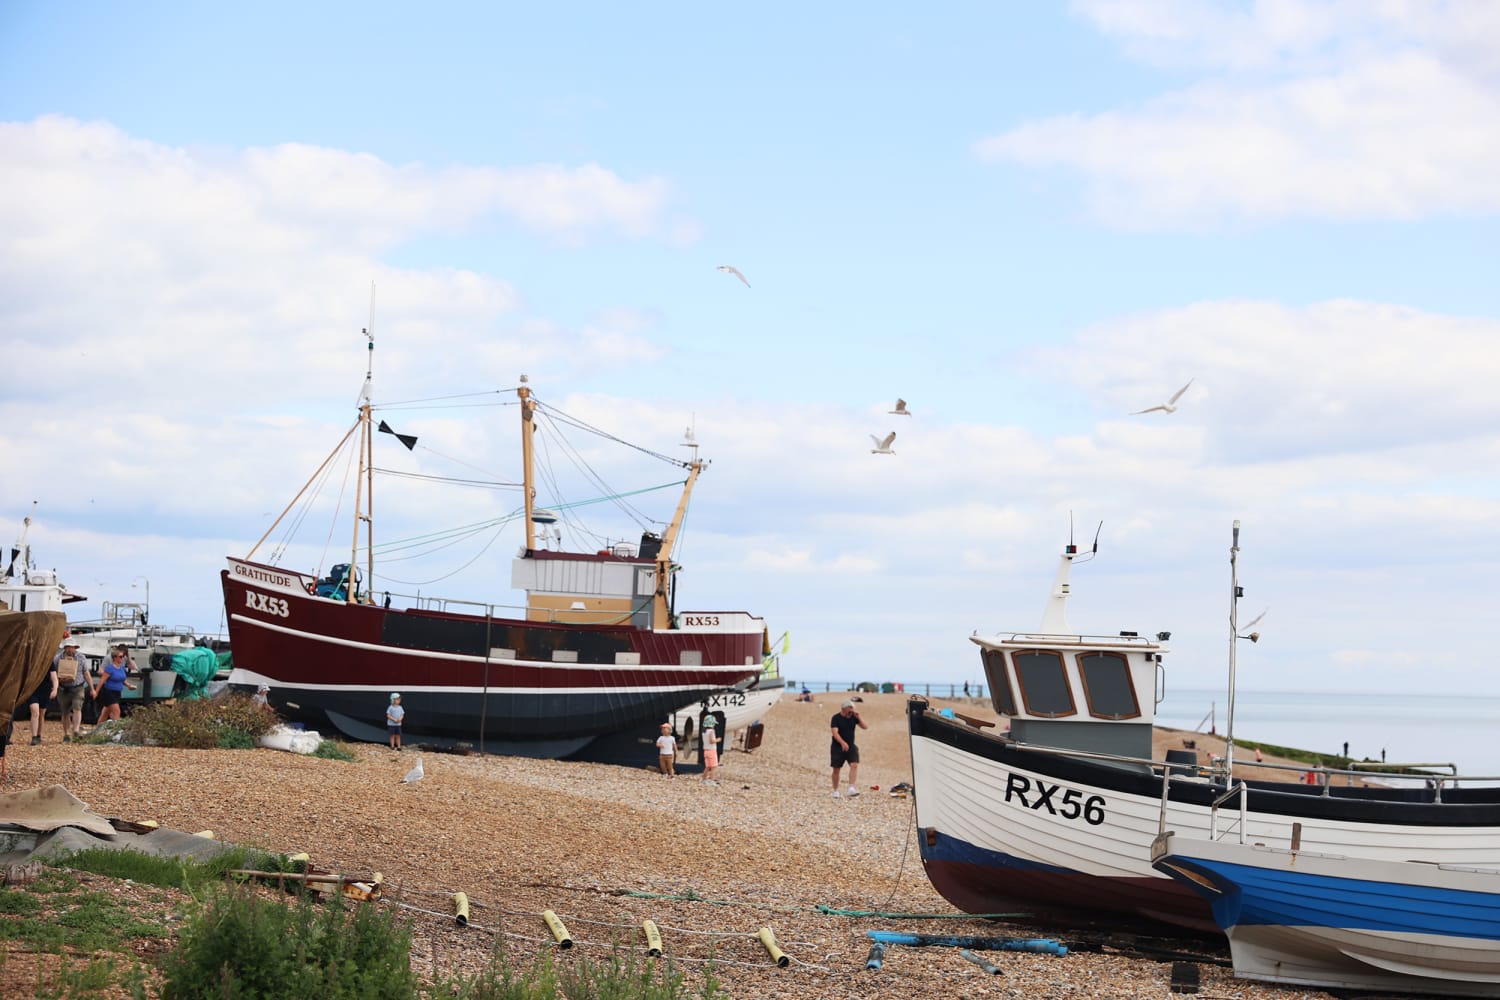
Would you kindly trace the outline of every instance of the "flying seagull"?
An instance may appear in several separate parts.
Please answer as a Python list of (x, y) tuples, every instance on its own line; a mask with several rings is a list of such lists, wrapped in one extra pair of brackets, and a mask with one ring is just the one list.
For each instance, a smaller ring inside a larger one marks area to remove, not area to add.
[(896, 432), (891, 432), (883, 439), (878, 438), (872, 434), (870, 436), (876, 447), (870, 451), (873, 454), (894, 454), (891, 446), (896, 436)]
[(1170, 397), (1166, 403), (1138, 411), (1134, 411), (1131, 415), (1136, 415), (1158, 411), (1162, 411), (1168, 413), (1176, 412), (1178, 401), (1192, 384), (1193, 378)]
[(413, 783), (421, 780), (424, 776), (424, 771), (421, 759), (422, 758), (418, 757), (415, 766), (402, 778), (402, 783)]
[(743, 274), (735, 267), (730, 265), (719, 265), (716, 269), (721, 272), (732, 275), (744, 283), (749, 288), (750, 284)]
[(910, 416), (911, 412), (907, 408), (906, 400), (898, 398), (895, 404), (895, 408), (888, 413), (897, 415)]

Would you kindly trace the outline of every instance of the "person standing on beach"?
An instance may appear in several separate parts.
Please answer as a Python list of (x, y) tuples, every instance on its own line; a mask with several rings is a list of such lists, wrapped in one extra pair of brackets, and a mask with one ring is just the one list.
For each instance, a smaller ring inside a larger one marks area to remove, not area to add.
[(404, 709), (401, 704), (401, 695), (393, 692), (390, 696), (390, 704), (386, 713), (386, 718), (391, 750), (401, 751), (402, 731), (404, 716)]
[(666, 778), (675, 778), (676, 739), (670, 724), (665, 722), (660, 725), (661, 734), (656, 741), (659, 757), (659, 769)]
[(839, 786), (842, 767), (847, 763), (849, 768), (848, 796), (852, 798), (860, 794), (857, 785), (857, 772), (860, 759), (855, 737), (857, 728), (869, 729), (868, 724), (861, 719), (852, 700), (844, 700), (841, 705), (840, 711), (832, 717), (830, 725), (832, 739), (830, 752), (832, 791), (833, 798), (840, 798)]
[(78, 649), (77, 640), (70, 637), (64, 640), (63, 651), (54, 659), (53, 669), (58, 679), (58, 704), (64, 733), (63, 743), (81, 738), (81, 724), (83, 701), (88, 688), (87, 662)]
[(718, 747), (719, 743), (717, 729), (712, 718), (705, 717), (701, 732), (704, 768), (703, 783), (709, 785), (718, 785), (717, 772), (719, 761)]

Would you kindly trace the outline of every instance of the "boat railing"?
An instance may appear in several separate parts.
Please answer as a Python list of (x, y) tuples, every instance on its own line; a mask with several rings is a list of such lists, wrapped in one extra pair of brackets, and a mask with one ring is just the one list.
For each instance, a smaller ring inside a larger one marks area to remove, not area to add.
[(521, 619), (540, 622), (594, 625), (627, 624), (630, 618), (629, 613), (623, 614), (617, 610), (591, 612), (581, 609), (553, 609), (533, 608), (523, 605), (489, 603), (455, 599), (383, 593), (406, 601), (415, 610), (447, 613), (468, 614), (480, 619)]
[[(1248, 787), (1243, 780), (1236, 780), (1233, 784), (1211, 799), (1209, 809), (1209, 840), (1216, 841), (1228, 836), (1232, 831), (1236, 833), (1240, 844), (1244, 843), (1248, 820)], [(1166, 825), (1171, 783), (1174, 780), (1192, 780), (1188, 776), (1174, 773), (1171, 767), (1163, 771), (1161, 789), (1157, 843), (1163, 842), (1167, 833)], [(1226, 825), (1221, 834), (1219, 824), (1221, 807), (1232, 799), (1238, 799), (1237, 816), (1232, 824)]]
[[(1353, 779), (1381, 779), (1372, 783), (1379, 787), (1389, 787), (1386, 782), (1424, 780), (1433, 794), (1433, 803), (1443, 803), (1442, 791), (1445, 786), (1459, 787), (1462, 782), (1500, 782), (1500, 778), (1480, 775), (1459, 775), (1454, 764), (1384, 764), (1385, 771), (1278, 763), (1267, 761), (1254, 763), (1239, 761), (1239, 765), (1316, 775), (1317, 781), (1283, 782), (1292, 785), (1320, 785), (1316, 794), (1330, 797), (1332, 784), (1329, 776), (1344, 775), (1350, 778), (1346, 787), (1357, 788)], [(1222, 785), (1228, 777), (1223, 773), (1222, 758), (1215, 756), (1209, 765), (1185, 763), (1033, 743), (1016, 740), (1007, 733), (996, 733), (987, 738), (1004, 740), (1008, 745), (1023, 751), (1133, 765), (1176, 776), (1178, 781), (1213, 779)], [(1446, 776), (1414, 773), (1409, 769), (1449, 767), (1454, 772)], [(934, 711), (929, 709), (928, 714), (952, 722)], [(1235, 785), (1244, 785), (1244, 779), (1234, 778)]]
[(1001, 644), (1017, 644), (1024, 643), (1051, 646), (1136, 646), (1153, 648), (1160, 644), (1157, 639), (1133, 633), (1121, 633), (1110, 635), (1083, 635), (1021, 632), (1002, 632), (987, 636), (976, 634), (973, 638)]

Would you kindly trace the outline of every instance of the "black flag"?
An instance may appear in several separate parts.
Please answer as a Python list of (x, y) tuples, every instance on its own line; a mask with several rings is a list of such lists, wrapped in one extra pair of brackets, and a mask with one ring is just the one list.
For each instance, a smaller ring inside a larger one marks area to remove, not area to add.
[(394, 435), (409, 451), (413, 449), (418, 439), (416, 436), (399, 434), (390, 427), (383, 419), (378, 426), (378, 431)]

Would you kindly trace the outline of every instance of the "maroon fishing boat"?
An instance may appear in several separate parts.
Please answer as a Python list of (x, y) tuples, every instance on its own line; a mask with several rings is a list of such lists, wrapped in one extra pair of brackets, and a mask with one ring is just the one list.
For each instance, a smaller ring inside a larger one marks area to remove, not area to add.
[(378, 580), (369, 503), (376, 470), (372, 454), (377, 433), (390, 433), (411, 451), (417, 440), (374, 422), (368, 371), (357, 423), (298, 495), (301, 499), (352, 442), (359, 454), (354, 539), (349, 560), (323, 573), (301, 571), (254, 558), (276, 526), (243, 558), (231, 558), (221, 575), (233, 656), (230, 684), (245, 690), (268, 684), (271, 704), (285, 717), (320, 727), (327, 723), (352, 740), (385, 741), (385, 710), (392, 692), (401, 692), (408, 741), (443, 746), (465, 744), (491, 753), (629, 763), (653, 762), (660, 720), (759, 673), (770, 648), (764, 620), (743, 611), (677, 611), (673, 551), (695, 482), (705, 465), (695, 451), (688, 462), (646, 451), (686, 472), (675, 511), (662, 531), (643, 530), (639, 544), (614, 543), (588, 552), (562, 552), (556, 522), (595, 500), (538, 507), (532, 461), (539, 414), (550, 417), (546, 426), (598, 431), (540, 403), (522, 378), (519, 388), (523, 476), (518, 517), (524, 525), (524, 543), (512, 563), (512, 586), (526, 594), (522, 607), (403, 594), (365, 583)]

